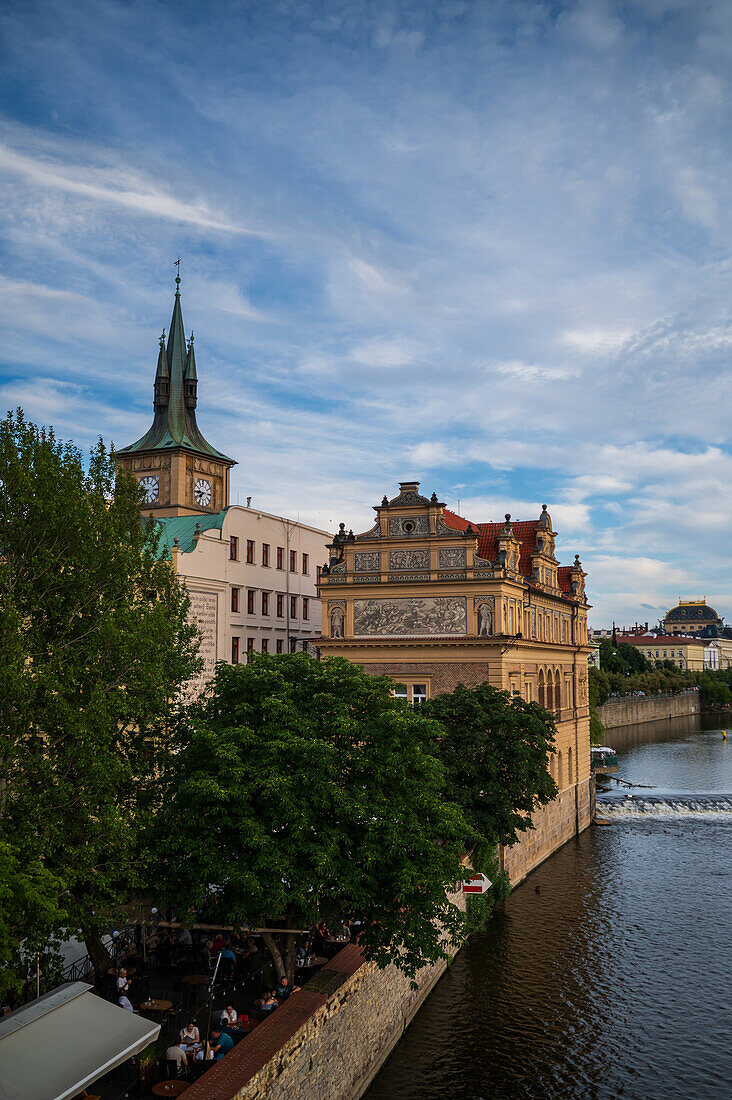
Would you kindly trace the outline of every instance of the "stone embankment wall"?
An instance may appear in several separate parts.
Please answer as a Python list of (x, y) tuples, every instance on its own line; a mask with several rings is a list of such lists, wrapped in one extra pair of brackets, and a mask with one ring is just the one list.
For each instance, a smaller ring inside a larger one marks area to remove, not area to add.
[[(187, 1091), (187, 1100), (326, 1100), (356, 1100), (361, 1097), (448, 965), (446, 960), (418, 972), (416, 990), (410, 989), (410, 980), (393, 966), (381, 970), (364, 960), (357, 945), (347, 945), (301, 991), (290, 998)], [(464, 909), (463, 894), (451, 898)]]
[(526, 875), (556, 851), (572, 837), (588, 827), (594, 815), (592, 780), (588, 779), (562, 791), (554, 801), (534, 813), (533, 817), (534, 829), (520, 835), (520, 842), (510, 848), (500, 849), (501, 868), (506, 871), (513, 887), (522, 881)]
[(607, 729), (616, 727), (672, 718), (685, 715), (699, 713), (700, 709), (699, 692), (695, 690), (673, 695), (641, 697), (632, 697), (610, 700), (597, 709), (603, 723)]

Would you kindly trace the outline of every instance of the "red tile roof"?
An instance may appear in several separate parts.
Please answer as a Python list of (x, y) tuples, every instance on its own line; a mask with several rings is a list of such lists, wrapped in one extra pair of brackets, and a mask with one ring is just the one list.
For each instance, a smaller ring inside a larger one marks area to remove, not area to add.
[[(518, 521), (511, 524), (515, 537), (521, 542), (519, 570), (524, 575), (530, 577), (532, 573), (531, 555), (535, 551), (538, 520)], [(478, 523), (479, 537), (478, 554), (490, 561), (494, 561), (497, 555), (497, 541), (499, 533), (504, 524), (500, 523)]]
[[(469, 521), (457, 515), (446, 508), (445, 507), (442, 514), (444, 521), (448, 527), (461, 531), (465, 531), (471, 525)], [(478, 525), (472, 524), (473, 528)]]
[(568, 566), (560, 566), (557, 571), (558, 581), (559, 586), (562, 591), (567, 593), (571, 591), (571, 579), (572, 567)]
[(704, 646), (709, 640), (688, 637), (681, 635), (656, 635), (644, 634), (640, 635), (622, 636), (618, 635), (618, 644), (645, 645), (670, 645), (668, 644), (680, 645), (695, 644)]

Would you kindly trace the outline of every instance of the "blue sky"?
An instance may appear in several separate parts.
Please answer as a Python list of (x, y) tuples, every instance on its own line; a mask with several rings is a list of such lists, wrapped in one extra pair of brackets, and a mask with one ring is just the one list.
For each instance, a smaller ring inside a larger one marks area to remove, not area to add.
[(732, 584), (727, 563), (732, 530), (732, 457), (729, 446), (732, 271), (730, 256), (730, 93), (732, 10), (729, 4), (658, 0), (343, 2), (15, 2), (0, 9), (3, 63), (0, 69), (0, 391), (3, 409), (18, 405), (86, 448), (98, 434), (122, 447), (149, 426), (158, 334), (170, 322), (175, 257), (182, 256), (184, 322), (196, 334), (200, 425), (211, 442), (236, 458), (233, 495), (322, 526), (370, 526), (371, 505), (411, 476), (473, 520), (532, 517), (548, 502), (564, 562), (579, 551), (587, 570), (594, 625), (657, 617), (680, 597), (703, 596), (732, 618)]

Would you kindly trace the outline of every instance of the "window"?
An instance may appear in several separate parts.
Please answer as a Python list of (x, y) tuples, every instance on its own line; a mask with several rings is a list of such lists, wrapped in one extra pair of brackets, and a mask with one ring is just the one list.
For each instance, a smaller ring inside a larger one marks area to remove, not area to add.
[(262, 653), (268, 653), (268, 640), (267, 638), (263, 638), (261, 644), (261, 649)]
[(412, 701), (414, 706), (420, 705), (422, 703), (426, 702), (427, 698), (427, 688), (426, 684), (414, 684), (412, 687)]
[(319, 565), (317, 566), (316, 567), (316, 583), (318, 584), (320, 583), (321, 575), (321, 566)]
[(284, 548), (278, 546), (276, 554), (276, 567), (279, 571), (284, 569)]
[(302, 557), (302, 573), (306, 575), (309, 573), (309, 555), (303, 552)]
[(309, 620), (309, 598), (303, 596), (302, 603), (302, 616), (304, 620)]
[(665, 649), (663, 652), (663, 657), (666, 658), (667, 656), (667, 652)]
[(290, 638), (289, 651), (291, 653), (296, 653), (296, 648), (297, 640), (294, 636)]
[(247, 653), (254, 653), (255, 640), (252, 636), (247, 639)]
[(290, 618), (297, 618), (297, 596), (290, 596)]
[(291, 549), (289, 559), (289, 570), (293, 573), (297, 572), (297, 552)]
[(237, 587), (233, 587), (231, 590), (231, 612), (239, 612), (239, 597), (240, 589)]
[(247, 614), (255, 614), (255, 596), (256, 594), (254, 590), (247, 590)]
[(269, 592), (262, 592), (261, 609), (262, 607), (262, 615), (267, 616), (269, 615)]
[(561, 712), (561, 683), (559, 670), (555, 671), (554, 700), (554, 708), (557, 715)]
[(532, 683), (527, 681), (524, 686), (525, 700), (528, 704), (532, 702)]
[(263, 542), (262, 547), (262, 560), (261, 564), (266, 567), (270, 566), (269, 565), (269, 558), (270, 548), (269, 544)]
[(284, 596), (281, 594), (277, 594), (276, 601), (276, 613), (278, 617), (284, 617)]
[(408, 690), (406, 684), (395, 684), (393, 691), (394, 697), (398, 699), (408, 700)]
[(235, 561), (239, 559), (239, 552), (238, 548), (239, 540), (237, 536), (230, 536), (230, 553), (229, 555), (230, 559)]
[(246, 563), (253, 564), (255, 560), (255, 545), (254, 540), (249, 540), (249, 538), (246, 542)]
[(545, 678), (543, 669), (540, 669), (538, 676), (538, 697), (537, 699), (538, 703), (541, 707), (545, 707)]
[(240, 637), (232, 637), (231, 664), (238, 664), (240, 657)]
[(276, 654), (283, 654), (283, 639), (279, 638), (276, 641)]

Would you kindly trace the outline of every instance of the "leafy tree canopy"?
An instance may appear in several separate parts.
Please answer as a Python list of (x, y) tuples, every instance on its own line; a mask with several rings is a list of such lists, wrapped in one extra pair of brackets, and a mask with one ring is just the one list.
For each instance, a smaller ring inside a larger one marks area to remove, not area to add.
[[(440, 727), (419, 710), (413, 710), (392, 697), (392, 681), (367, 675), (359, 666), (335, 658), (319, 663), (303, 655), (256, 656), (246, 665), (218, 665), (211, 686), (180, 729), (180, 751), (171, 758), (155, 849), (160, 857), (159, 882), (167, 897), (182, 908), (200, 905), (208, 883), (216, 885), (218, 916), (234, 924), (248, 918), (261, 926), (283, 915), (288, 928), (304, 928), (322, 918), (334, 923), (350, 918), (362, 922), (360, 943), (366, 955), (381, 965), (394, 962), (410, 975), (422, 965), (444, 955), (443, 935), (458, 937), (464, 918), (445, 893), (463, 874), (460, 858), (475, 835), (445, 791), (445, 772), (435, 753)], [(271, 936), (268, 943), (279, 972), (294, 970), (294, 937), (289, 936), (283, 962)]]
[[(179, 689), (196, 668), (196, 631), (187, 618), (187, 599), (168, 564), (157, 560), (155, 524), (140, 522), (138, 484), (129, 476), (115, 477), (115, 458), (100, 441), (85, 464), (79, 450), (25, 420), (20, 410), (0, 421), (0, 811), (13, 885), (0, 901), (9, 934), (0, 938), (0, 955), (7, 960), (11, 948), (33, 932), (35, 914), (43, 910), (48, 922), (82, 935), (104, 964), (93, 916), (123, 901), (136, 884), (138, 827), (156, 790), (146, 740), (152, 735), (164, 746), (166, 726), (175, 711)], [(33, 901), (26, 920), (14, 917), (10, 910), (24, 891)]]
[(515, 844), (519, 833), (531, 828), (532, 811), (556, 798), (557, 788), (548, 771), (549, 756), (553, 751), (556, 729), (551, 715), (543, 708), (485, 683), (473, 688), (458, 687), (454, 693), (437, 696), (422, 706), (422, 713), (439, 722), (445, 732), (439, 741), (439, 756), (446, 769), (445, 797), (459, 806), (469, 824), (488, 846)]

